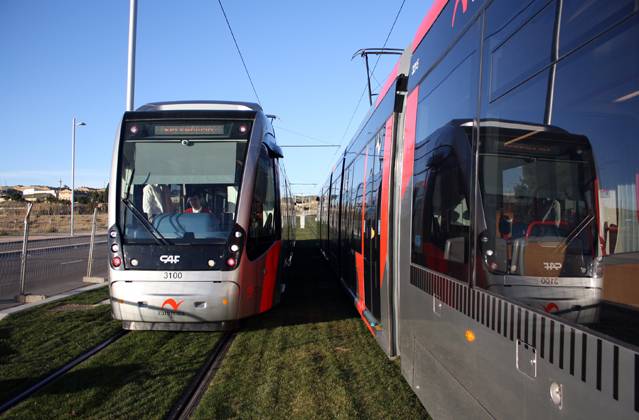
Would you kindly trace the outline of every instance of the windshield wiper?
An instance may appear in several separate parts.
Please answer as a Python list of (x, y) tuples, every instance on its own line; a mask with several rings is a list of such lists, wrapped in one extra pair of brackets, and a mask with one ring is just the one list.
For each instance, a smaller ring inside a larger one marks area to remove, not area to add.
[(166, 246), (170, 245), (168, 241), (163, 236), (140, 212), (127, 198), (121, 198), (121, 202), (130, 210), (133, 215), (144, 227), (151, 235), (157, 243)]
[(555, 248), (556, 249), (563, 245), (567, 248), (571, 244), (574, 239), (578, 237), (591, 222), (595, 219), (595, 215), (590, 215), (583, 219), (566, 237), (563, 243), (558, 244)]

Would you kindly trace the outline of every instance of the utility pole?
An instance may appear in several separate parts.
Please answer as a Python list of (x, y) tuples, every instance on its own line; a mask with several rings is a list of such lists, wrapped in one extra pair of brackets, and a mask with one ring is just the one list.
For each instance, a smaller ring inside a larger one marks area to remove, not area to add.
[(127, 81), (126, 106), (126, 111), (132, 111), (134, 107), (135, 72), (135, 60), (136, 38), (137, 14), (137, 0), (130, 0), (129, 30), (128, 43), (128, 58)]
[(70, 229), (70, 236), (74, 237), (74, 200), (75, 178), (75, 154), (76, 132), (76, 127), (81, 126), (86, 126), (86, 122), (78, 122), (76, 118), (73, 116), (72, 125), (72, 139), (71, 162), (71, 179), (72, 183), (71, 188), (71, 206)]

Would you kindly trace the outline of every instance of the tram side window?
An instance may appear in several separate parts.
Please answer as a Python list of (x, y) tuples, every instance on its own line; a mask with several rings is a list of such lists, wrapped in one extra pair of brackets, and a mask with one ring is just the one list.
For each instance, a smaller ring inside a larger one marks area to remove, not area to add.
[[(536, 14), (513, 32), (508, 24), (500, 30), (490, 34), (488, 41), (489, 48), (492, 50), (490, 56), (490, 97), (491, 103), (541, 69), (550, 62), (556, 8), (554, 4), (548, 4), (544, 9)], [(493, 8), (488, 13), (488, 19), (492, 16)], [(518, 24), (518, 18), (511, 23)], [(501, 5), (492, 5), (496, 7)]]
[(276, 199), (274, 169), (273, 161), (269, 156), (265, 146), (263, 145), (257, 164), (253, 200), (251, 208), (247, 246), (247, 254), (250, 259), (256, 258), (268, 249), (276, 238), (275, 209)]
[(352, 225), (352, 249), (356, 252), (362, 252), (361, 246), (362, 236), (362, 212), (364, 187), (364, 161), (366, 158), (363, 152), (362, 152), (361, 156), (358, 156), (353, 165), (353, 179), (352, 196), (353, 208), (351, 213)]
[(565, 130), (586, 136), (591, 144), (596, 165), (598, 194), (595, 202), (598, 219), (598, 250), (601, 254), (603, 265), (598, 319), (591, 327), (619, 339), (639, 346), (639, 282), (636, 274), (639, 269), (639, 157), (639, 143), (637, 139), (637, 128), (639, 124), (639, 14), (635, 15), (582, 47), (558, 63), (554, 103), (553, 124)]
[(413, 223), (412, 244), (412, 258), (413, 262), (463, 281), (467, 281), (468, 264), (467, 259), (468, 240), (470, 228), (470, 216), (467, 193), (458, 160), (448, 145), (443, 147), (445, 152), (439, 155), (439, 159), (432, 157), (435, 152), (428, 153), (425, 159), (416, 160), (414, 191)]
[(560, 49), (560, 55), (564, 55), (593, 37), (609, 28), (613, 24), (617, 23), (632, 13), (636, 11), (636, 0), (619, 0), (611, 1), (599, 0), (601, 1), (581, 2), (569, 1), (564, 3), (562, 7)]
[(530, 123), (543, 123), (544, 119), (550, 73), (547, 67), (552, 55), (555, 9), (554, 2), (543, 5), (542, 1), (531, 2), (521, 11), (522, 3), (508, 0), (499, 0), (492, 3), (486, 11), (486, 29), (484, 37), (484, 46), (481, 118), (498, 118), (502, 120), (524, 121)]

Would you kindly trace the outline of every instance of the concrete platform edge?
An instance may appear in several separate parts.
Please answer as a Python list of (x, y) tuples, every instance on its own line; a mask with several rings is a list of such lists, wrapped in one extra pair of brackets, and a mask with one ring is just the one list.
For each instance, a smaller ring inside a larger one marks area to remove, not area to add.
[(12, 314), (18, 313), (42, 305), (56, 301), (66, 298), (71, 297), (84, 292), (95, 290), (102, 287), (106, 287), (109, 283), (104, 283), (102, 284), (95, 284), (83, 287), (49, 297), (43, 300), (37, 302), (25, 304), (17, 306), (0, 311), (0, 320), (2, 320), (8, 316)]

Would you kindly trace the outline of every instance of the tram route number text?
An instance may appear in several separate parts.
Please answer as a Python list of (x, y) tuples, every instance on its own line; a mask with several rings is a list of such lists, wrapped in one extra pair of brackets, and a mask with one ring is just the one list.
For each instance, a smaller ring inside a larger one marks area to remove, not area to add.
[(163, 279), (182, 279), (183, 275), (183, 273), (181, 272), (164, 272), (163, 275)]

